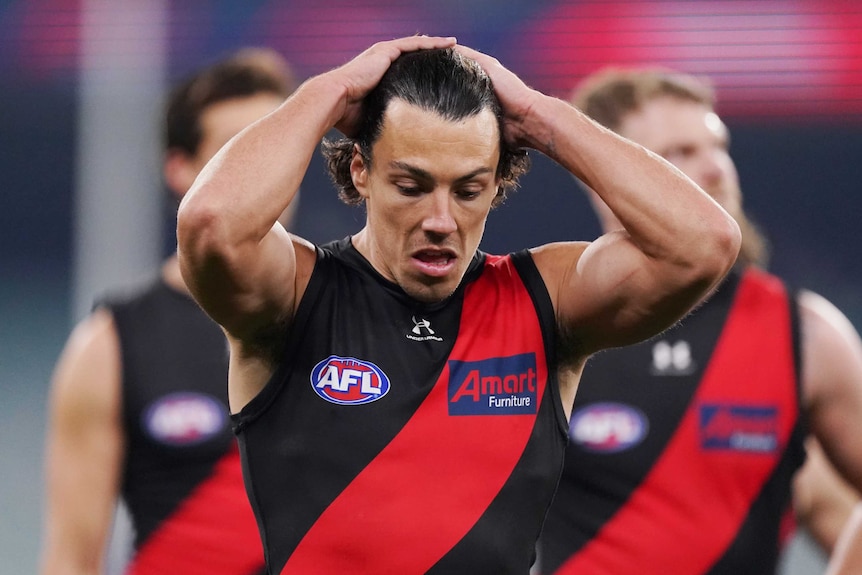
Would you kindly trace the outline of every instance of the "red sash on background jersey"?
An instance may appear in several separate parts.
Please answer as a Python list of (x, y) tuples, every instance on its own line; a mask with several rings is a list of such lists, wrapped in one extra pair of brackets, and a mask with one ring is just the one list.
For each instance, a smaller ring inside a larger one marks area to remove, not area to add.
[[(643, 482), (632, 494), (626, 503), (582, 550), (563, 564), (555, 575), (616, 575), (634, 573), (641, 575), (666, 575), (670, 573), (705, 573), (723, 554), (736, 536), (752, 504), (771, 475), (786, 446), (798, 415), (790, 309), (787, 294), (780, 280), (758, 271), (750, 270), (744, 275), (728, 318), (699, 388), (677, 431)], [(768, 453), (705, 447), (709, 439), (700, 419), (703, 406), (735, 406), (775, 409), (774, 425), (778, 446)]]
[(238, 451), (234, 448), (216, 464), (212, 476), (198, 486), (171, 516), (167, 518), (135, 554), (127, 569), (127, 575), (150, 575), (172, 573), (187, 575), (248, 575), (262, 570), (264, 566), (263, 550), (252, 509), (245, 495)]

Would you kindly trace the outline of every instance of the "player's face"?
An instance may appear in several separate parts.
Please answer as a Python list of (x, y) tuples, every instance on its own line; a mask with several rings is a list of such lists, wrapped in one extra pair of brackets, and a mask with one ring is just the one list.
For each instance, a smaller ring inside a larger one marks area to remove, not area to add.
[(498, 123), (490, 109), (460, 121), (451, 121), (400, 100), (393, 100), (386, 111), (380, 136), (372, 150), (372, 165), (367, 167), (357, 153), (351, 168), (354, 184), (365, 199), (367, 212), (367, 226), (353, 239), (360, 250), (383, 276), (399, 285), (411, 296), (421, 301), (432, 302), (444, 299), (456, 289), (480, 243), (488, 214), (497, 192), (496, 172), (500, 155)]
[(179, 199), (183, 197), (207, 162), (235, 135), (250, 124), (272, 111), (283, 101), (282, 97), (267, 92), (250, 96), (234, 98), (215, 103), (205, 108), (200, 117), (201, 139), (194, 156), (179, 150), (169, 150), (164, 167), (166, 180), (169, 187)]
[(671, 97), (660, 97), (647, 102), (639, 111), (626, 115), (619, 129), (620, 134), (640, 144), (667, 159), (695, 182), (735, 217), (740, 214), (741, 196), (737, 171), (729, 153), (729, 136), (727, 128), (710, 107), (693, 102)]
[(195, 157), (199, 170), (214, 156), (216, 152), (234, 136), (247, 126), (271, 112), (285, 100), (280, 96), (270, 93), (261, 93), (250, 96), (233, 98), (216, 103), (205, 109), (200, 118), (202, 138)]

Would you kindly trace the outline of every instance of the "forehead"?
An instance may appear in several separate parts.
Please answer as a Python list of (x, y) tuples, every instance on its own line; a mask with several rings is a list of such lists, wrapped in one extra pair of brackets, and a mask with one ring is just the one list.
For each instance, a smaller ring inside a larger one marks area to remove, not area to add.
[(493, 112), (487, 108), (474, 115), (457, 120), (447, 119), (432, 111), (422, 109), (399, 99), (393, 99), (384, 114), (380, 135), (372, 150), (376, 161), (385, 158), (419, 164), (429, 161), (438, 162), (455, 162), (457, 158), (492, 165), (495, 169), (500, 153), (500, 135), (498, 121)]
[(657, 151), (685, 140), (726, 140), (728, 135), (726, 126), (710, 106), (700, 103), (671, 96), (661, 96), (648, 101), (637, 110), (626, 115), (620, 124), (619, 133), (624, 136), (652, 150)]

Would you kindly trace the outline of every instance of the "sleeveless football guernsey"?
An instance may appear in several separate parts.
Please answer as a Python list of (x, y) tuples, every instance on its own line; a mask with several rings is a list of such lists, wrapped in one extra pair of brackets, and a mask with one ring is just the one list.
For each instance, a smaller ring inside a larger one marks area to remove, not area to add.
[(672, 329), (642, 344), (601, 352), (588, 361), (576, 397), (563, 476), (540, 541), (542, 574), (738, 575), (774, 573), (778, 559), (780, 522), (790, 502), (792, 476), (804, 459), (804, 431), (800, 417), (799, 348), (796, 306), (779, 279), (753, 268), (740, 275), (733, 271), (711, 299)]
[(476, 574), (483, 573), (527, 575), (535, 555), (535, 544), (562, 467), (566, 436), (553, 356), (555, 331), (552, 304), (528, 252), (502, 257), (477, 254), (457, 291), (445, 301), (429, 305), (419, 303), (377, 273), (346, 239), (318, 249), (318, 261), (296, 316), (280, 366), (267, 386), (235, 419), (250, 497), (260, 525), (271, 574)]
[(189, 296), (173, 290), (160, 279), (134, 295), (115, 298), (107, 303), (115, 322), (121, 345), (123, 421), (126, 437), (126, 455), (121, 494), (128, 507), (135, 532), (134, 552), (126, 571), (130, 574), (181, 573), (185, 575), (247, 575), (264, 572), (263, 553), (255, 520), (245, 493), (236, 441), (231, 431), (227, 401), (228, 350), (224, 335)]

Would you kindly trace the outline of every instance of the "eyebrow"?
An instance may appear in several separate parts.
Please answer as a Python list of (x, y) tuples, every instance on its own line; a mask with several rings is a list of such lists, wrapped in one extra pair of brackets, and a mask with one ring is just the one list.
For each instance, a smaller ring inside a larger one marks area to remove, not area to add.
[[(389, 165), (393, 168), (402, 170), (407, 172), (418, 180), (433, 182), (434, 178), (429, 172), (425, 170), (404, 162), (398, 161), (392, 161)], [(493, 170), (487, 167), (482, 167), (456, 179), (456, 183), (467, 181), (484, 174), (493, 173)]]

